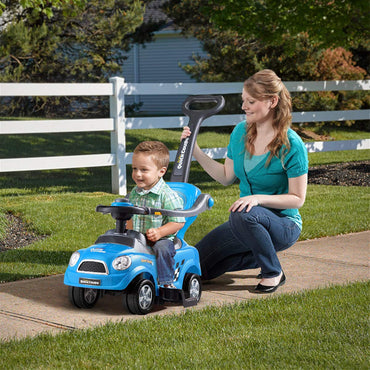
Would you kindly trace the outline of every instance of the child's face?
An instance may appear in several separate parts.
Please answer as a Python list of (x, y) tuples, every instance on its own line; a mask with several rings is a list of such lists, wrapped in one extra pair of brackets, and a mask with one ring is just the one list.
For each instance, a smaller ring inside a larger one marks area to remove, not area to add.
[(156, 164), (152, 159), (152, 155), (148, 154), (141, 153), (133, 154), (132, 161), (132, 178), (138, 187), (148, 190), (152, 188), (166, 172), (166, 167), (158, 168)]

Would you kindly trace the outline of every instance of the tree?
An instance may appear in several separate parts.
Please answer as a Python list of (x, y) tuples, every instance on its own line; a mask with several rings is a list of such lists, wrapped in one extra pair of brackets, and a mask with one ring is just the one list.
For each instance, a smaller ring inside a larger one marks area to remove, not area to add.
[(284, 35), (294, 36), (302, 32), (307, 32), (311, 40), (320, 43), (322, 47), (356, 47), (369, 39), (369, 24), (368, 17), (370, 8), (368, 0), (302, 0), (298, 1), (294, 0), (210, 0), (201, 3), (200, 12), (208, 17), (215, 26), (223, 30), (228, 29), (238, 29), (240, 34), (245, 37), (253, 36), (266, 43), (278, 44)]
[[(10, 0), (5, 2), (6, 7), (3, 16), (2, 32), (0, 36), (0, 82), (106, 82), (109, 77), (121, 70), (125, 57), (123, 52), (128, 51), (134, 42), (142, 42), (150, 40), (155, 27), (146, 24), (144, 33), (139, 26), (142, 25), (146, 1), (134, 0), (109, 0), (47, 1), (37, 0), (23, 1), (24, 7), (19, 6), (18, 1)], [(43, 112), (48, 114), (57, 113), (60, 105), (72, 104), (65, 98), (61, 99), (52, 99), (54, 104), (46, 103), (45, 97), (31, 100), (37, 102), (30, 113), (29, 104), (23, 104), (23, 114), (30, 114), (36, 110), (39, 114)], [(95, 108), (100, 109), (96, 103)]]
[[(41, 0), (20, 0), (17, 5), (18, 8), (27, 9), (32, 9), (33, 14), (42, 13), (50, 19), (53, 15), (53, 9), (60, 9), (63, 4), (68, 5), (70, 10), (77, 6), (78, 7), (82, 7), (88, 0), (47, 0), (49, 1)], [(12, 2), (8, 1), (4, 2), (0, 1), (0, 16), (3, 14), (4, 10), (10, 10), (6, 7)]]
[[(266, 42), (251, 34), (247, 37), (243, 28), (237, 26), (224, 29), (215, 26), (211, 21), (207, 13), (202, 13), (203, 5), (209, 2), (204, 0), (173, 0), (166, 3), (163, 8), (167, 15), (173, 19), (186, 35), (190, 34), (202, 41), (204, 49), (208, 54), (208, 58), (204, 58), (194, 55), (195, 65), (182, 66), (184, 70), (199, 81), (208, 82), (241, 81), (263, 68), (273, 69), (284, 81), (339, 79), (364, 79), (367, 71), (355, 65), (352, 53), (342, 48), (328, 49), (323, 48), (321, 42), (312, 40), (307, 32), (301, 32), (295, 35), (283, 34), (278, 42)], [(293, 105), (295, 111), (308, 110), (348, 109), (359, 109), (366, 106), (366, 100), (360, 93), (346, 92), (324, 92), (320, 93), (305, 93), (293, 94)], [(240, 110), (240, 97), (227, 97), (227, 104), (226, 109), (230, 112), (236, 112)]]

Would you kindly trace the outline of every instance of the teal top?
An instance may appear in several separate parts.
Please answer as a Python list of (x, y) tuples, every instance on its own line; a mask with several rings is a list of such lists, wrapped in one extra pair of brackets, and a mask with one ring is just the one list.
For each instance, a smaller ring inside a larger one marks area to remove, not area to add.
[[(240, 181), (240, 197), (256, 194), (266, 194), (270, 195), (277, 194), (285, 194), (289, 192), (288, 183), (288, 179), (301, 176), (302, 175), (308, 173), (308, 157), (305, 145), (299, 136), (291, 129), (288, 130), (288, 139), (290, 143), (290, 149), (285, 157), (283, 166), (280, 158), (273, 157), (268, 167), (264, 167), (270, 153), (259, 156), (253, 156), (251, 159), (245, 149), (246, 121), (241, 121), (234, 129), (230, 137), (230, 141), (227, 150), (227, 157), (233, 160), (235, 174)], [(302, 229), (302, 220), (300, 215), (298, 209), (271, 209), (277, 214), (282, 217), (286, 216), (293, 220)], [(280, 155), (285, 148), (284, 146), (280, 151)]]

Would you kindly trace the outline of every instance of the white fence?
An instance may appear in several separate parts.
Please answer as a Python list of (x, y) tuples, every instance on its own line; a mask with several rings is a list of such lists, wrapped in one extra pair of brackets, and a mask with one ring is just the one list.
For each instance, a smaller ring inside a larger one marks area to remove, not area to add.
[[(123, 78), (115, 77), (106, 83), (0, 83), (0, 96), (110, 96), (110, 118), (101, 119), (5, 121), (0, 121), (0, 134), (23, 134), (76, 132), (111, 131), (111, 153), (71, 156), (62, 156), (27, 158), (12, 158), (0, 159), (0, 172), (6, 172), (107, 166), (112, 166), (112, 193), (126, 195), (126, 165), (131, 163), (132, 153), (126, 153), (125, 136), (125, 129), (179, 128), (187, 124), (188, 117), (151, 117), (133, 118), (125, 117), (125, 95), (159, 95), (230, 94), (241, 93), (244, 83), (143, 83), (139, 84), (131, 83), (125, 83)], [(353, 81), (286, 82), (285, 85), (290, 92), (362, 90), (370, 90), (370, 80)], [(301, 112), (293, 113), (293, 122), (339, 121), (352, 120), (365, 120), (370, 119), (370, 110), (347, 110), (341, 111)], [(359, 140), (306, 143), (309, 152), (359, 149), (370, 149), (370, 139)], [(245, 119), (244, 115), (216, 115), (206, 120), (202, 126), (232, 126)], [(226, 154), (226, 148), (212, 148), (205, 151), (214, 158), (224, 158)], [(175, 151), (171, 151), (171, 162), (175, 157)]]

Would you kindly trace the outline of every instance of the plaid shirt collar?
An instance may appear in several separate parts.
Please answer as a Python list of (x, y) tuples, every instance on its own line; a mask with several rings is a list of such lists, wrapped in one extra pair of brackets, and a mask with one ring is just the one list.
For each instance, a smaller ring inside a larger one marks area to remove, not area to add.
[(150, 193), (150, 192), (156, 194), (156, 195), (160, 194), (163, 187), (164, 187), (165, 183), (162, 177), (159, 180), (151, 189), (147, 190), (146, 190), (142, 188), (136, 187), (135, 192), (140, 195), (144, 195)]

